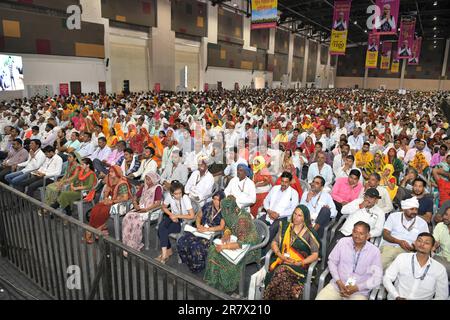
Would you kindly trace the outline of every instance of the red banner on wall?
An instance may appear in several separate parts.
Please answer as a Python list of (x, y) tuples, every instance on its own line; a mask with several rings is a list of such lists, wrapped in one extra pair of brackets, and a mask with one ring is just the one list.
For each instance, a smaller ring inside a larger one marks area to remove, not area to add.
[(160, 93), (161, 87), (160, 88), (160, 83), (155, 83), (154, 87), (154, 91), (157, 93)]
[(334, 5), (334, 10), (332, 30), (330, 46), (330, 55), (345, 55), (347, 41), (349, 21), (351, 5), (351, 0), (335, 0)]
[(415, 39), (412, 50), (412, 56), (409, 60), (408, 58), (408, 65), (417, 65), (419, 64), (420, 56), (421, 51), (422, 37), (419, 37)]
[(412, 58), (412, 49), (414, 42), (414, 37), (416, 20), (415, 17), (403, 17), (401, 23), (399, 40), (398, 45), (398, 59), (407, 59)]
[(382, 44), (381, 55), (381, 59), (380, 68), (384, 70), (389, 70), (390, 68), (390, 63), (392, 52), (392, 43), (390, 42), (385, 42)]
[(392, 35), (397, 34), (397, 26), (399, 11), (400, 0), (377, 0), (376, 4), (380, 10), (379, 13), (375, 17), (374, 33), (381, 35)]
[(59, 89), (60, 95), (65, 97), (69, 96), (69, 84), (67, 83), (60, 83), (59, 85)]

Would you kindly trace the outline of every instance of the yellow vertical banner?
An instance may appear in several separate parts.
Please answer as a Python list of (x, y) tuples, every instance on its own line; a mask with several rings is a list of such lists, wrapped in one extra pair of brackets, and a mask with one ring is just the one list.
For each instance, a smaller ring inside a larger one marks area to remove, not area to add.
[(368, 42), (368, 46), (366, 56), (366, 68), (376, 68), (378, 63), (379, 40), (379, 35), (373, 33), (369, 35)]
[(345, 55), (347, 41), (349, 20), (351, 5), (351, 0), (335, 0), (334, 6), (333, 25), (331, 37), (330, 48), (330, 55)]
[(392, 43), (390, 42), (385, 42), (382, 44), (380, 70), (381, 69), (385, 70), (389, 70), (390, 68), (390, 63), (392, 51)]
[(400, 68), (400, 60), (398, 58), (398, 45), (397, 43), (397, 47), (394, 51), (393, 49), (393, 58), (391, 66), (391, 72), (394, 73), (398, 73)]
[(398, 73), (399, 71), (399, 67), (400, 63), (398, 59), (394, 59), (392, 62), (391, 68), (391, 72), (394, 73)]

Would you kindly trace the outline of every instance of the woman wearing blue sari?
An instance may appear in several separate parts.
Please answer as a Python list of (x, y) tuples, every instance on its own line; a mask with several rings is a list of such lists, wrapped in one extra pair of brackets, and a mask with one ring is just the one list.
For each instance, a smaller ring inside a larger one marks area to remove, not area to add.
[(311, 225), (309, 210), (306, 206), (300, 205), (294, 211), (289, 222), (280, 222), (280, 226), (278, 234), (272, 242), (272, 249), (274, 253), (272, 257), (267, 275), (265, 280), (266, 288), (264, 294), (264, 300), (284, 300), (299, 299), (303, 293), (304, 283), (309, 265), (319, 258), (320, 243), (316, 232)]
[[(197, 273), (203, 271), (206, 265), (206, 260), (210, 243), (208, 239), (197, 237), (190, 232), (186, 232), (185, 235), (180, 238), (177, 243), (177, 250), (182, 262), (187, 265), (192, 272)], [(225, 226), (225, 220), (222, 218), (220, 202), (226, 196), (222, 190), (213, 195), (212, 202), (206, 203), (203, 207), (201, 211), (197, 214), (196, 223), (197, 230), (200, 232), (214, 232), (223, 231)]]

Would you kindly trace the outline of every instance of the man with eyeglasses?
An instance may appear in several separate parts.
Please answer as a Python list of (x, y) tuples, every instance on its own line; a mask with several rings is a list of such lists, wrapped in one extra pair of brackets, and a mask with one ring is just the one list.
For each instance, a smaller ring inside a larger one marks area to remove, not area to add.
[(416, 253), (401, 253), (386, 270), (383, 280), (383, 284), (388, 293), (388, 299), (393, 300), (447, 300), (449, 296), (448, 279), (446, 270), (444, 266), (431, 257), (432, 248), (435, 244), (435, 239), (431, 233), (425, 232), (419, 234), (415, 242)]

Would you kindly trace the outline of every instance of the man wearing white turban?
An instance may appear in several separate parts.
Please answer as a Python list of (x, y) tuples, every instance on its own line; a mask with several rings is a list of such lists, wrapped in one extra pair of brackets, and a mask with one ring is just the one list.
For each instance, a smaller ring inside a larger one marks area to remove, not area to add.
[(416, 197), (412, 197), (401, 202), (402, 212), (391, 213), (385, 223), (383, 233), (383, 240), (381, 244), (381, 253), (383, 269), (385, 270), (395, 259), (400, 253), (412, 252), (415, 250), (414, 243), (420, 233), (429, 231), (427, 222), (418, 215), (419, 202)]

